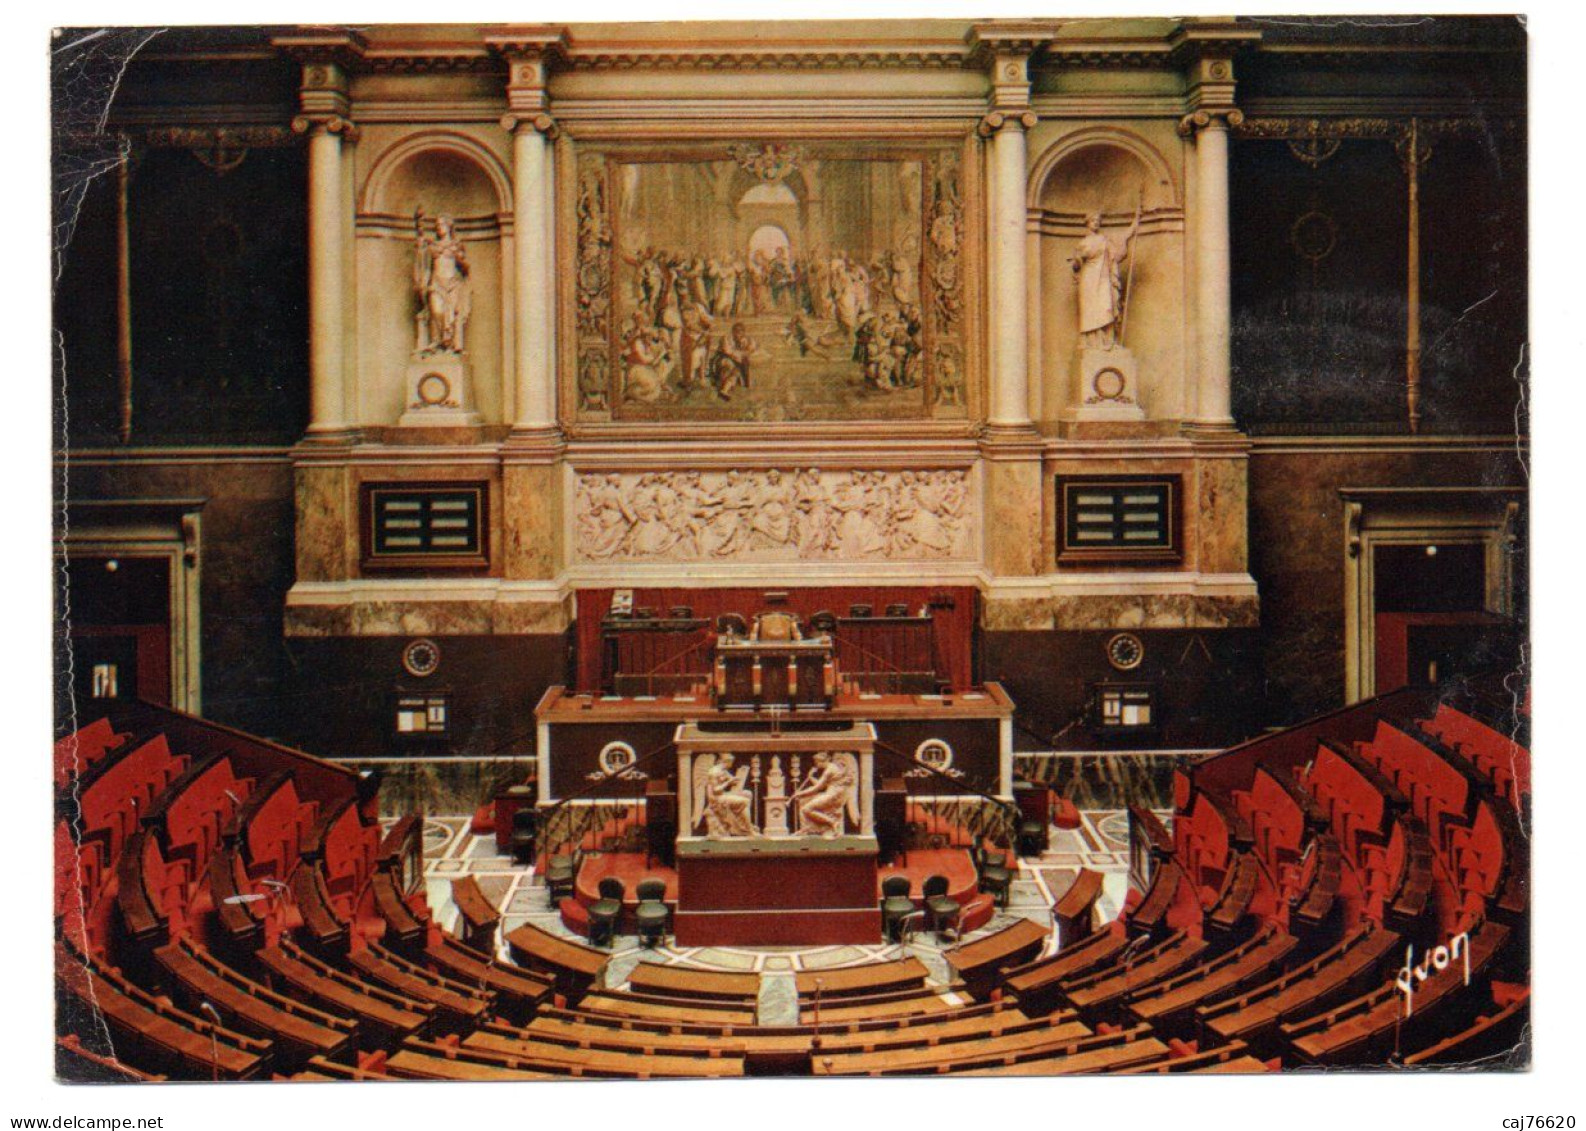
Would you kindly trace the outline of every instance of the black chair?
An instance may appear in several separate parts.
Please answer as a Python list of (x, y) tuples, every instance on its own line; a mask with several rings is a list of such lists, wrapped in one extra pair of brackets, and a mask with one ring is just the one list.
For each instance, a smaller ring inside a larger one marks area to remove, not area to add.
[(910, 882), (907, 876), (895, 875), (886, 878), (882, 884), (882, 899), (881, 906), (884, 937), (889, 941), (897, 941), (897, 929), (902, 920), (915, 911), (914, 901), (909, 897)]
[(555, 908), (559, 899), (573, 897), (577, 866), (577, 862), (572, 855), (554, 855), (548, 860), (545, 876), (550, 906)]
[(693, 610), (691, 606), (685, 605), (672, 606), (669, 610), (669, 618), (679, 620), (688, 620), (693, 618)]
[(1005, 852), (1000, 846), (993, 848), (978, 845), (974, 851), (978, 877), (978, 891), (992, 895), (997, 907), (1005, 909), (1008, 905), (1012, 879), (1012, 870), (1008, 867)]
[(718, 635), (744, 637), (748, 635), (748, 625), (742, 616), (736, 613), (723, 613), (716, 618), (715, 627)]
[(849, 617), (854, 618), (867, 618), (873, 616), (873, 606), (866, 603), (857, 603), (849, 605)]
[(821, 610), (812, 615), (809, 620), (810, 629), (812, 633), (829, 635), (836, 631), (838, 621), (836, 615), (828, 610)]
[(929, 927), (940, 937), (950, 931), (956, 935), (959, 931), (962, 909), (959, 903), (947, 897), (949, 882), (945, 876), (939, 874), (928, 877), (922, 887)]
[(907, 617), (909, 614), (909, 606), (905, 603), (893, 603), (885, 606), (885, 616), (895, 618)]
[(654, 878), (649, 878), (639, 882), (636, 888), (638, 903), (636, 911), (636, 926), (640, 945), (655, 945), (663, 941), (667, 930), (669, 912), (664, 902), (665, 881)]
[(513, 814), (509, 845), (509, 851), (514, 863), (527, 864), (532, 861), (535, 851), (537, 837), (538, 815), (534, 808), (518, 808)]
[(1044, 822), (1033, 819), (1022, 819), (1019, 824), (1017, 837), (1018, 855), (1022, 857), (1036, 857), (1042, 854), (1047, 844), (1047, 829)]
[(601, 898), (588, 908), (590, 945), (613, 945), (622, 908), (622, 902), (627, 890), (621, 880), (609, 876), (599, 881), (598, 890)]

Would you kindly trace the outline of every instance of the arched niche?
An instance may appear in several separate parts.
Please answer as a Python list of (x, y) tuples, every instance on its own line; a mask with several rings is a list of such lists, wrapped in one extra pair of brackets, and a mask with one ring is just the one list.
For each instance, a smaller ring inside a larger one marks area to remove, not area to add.
[(1126, 271), (1128, 300), (1125, 343), (1138, 361), (1140, 403), (1151, 420), (1182, 418), (1185, 364), (1184, 215), (1178, 183), (1166, 158), (1144, 137), (1116, 127), (1099, 126), (1077, 130), (1060, 139), (1038, 157), (1029, 178), (1027, 203), (1037, 221), (1031, 260), (1030, 302), (1036, 323), (1031, 335), (1039, 350), (1033, 369), (1038, 390), (1034, 407), (1043, 421), (1071, 420), (1087, 394), (1077, 380), (1074, 361), (1078, 345), (1076, 293), (1069, 259), (1085, 231), (1086, 216), (1100, 212), (1104, 234), (1119, 244), (1125, 241), (1138, 209), (1140, 232), (1131, 246), (1132, 264)]
[(419, 302), (413, 283), (414, 215), (422, 211), (427, 231), (436, 216), (449, 216), (468, 250), (472, 313), (468, 323), (468, 360), (474, 399), (487, 424), (509, 419), (511, 375), (505, 371), (511, 345), (509, 244), (503, 224), (511, 215), (512, 185), (507, 171), (495, 153), (473, 137), (445, 131), (422, 131), (404, 137), (379, 154), (363, 183), (357, 215), (358, 388), (356, 392), (359, 422), (366, 426), (392, 425), (408, 407), (405, 374), (415, 343), (414, 318)]
[(1141, 199), (1146, 212), (1176, 211), (1182, 208), (1176, 183), (1167, 161), (1156, 148), (1137, 135), (1111, 128), (1099, 127), (1071, 133), (1043, 154), (1036, 164), (1029, 182), (1029, 207), (1047, 212), (1083, 216), (1093, 211), (1130, 216)]
[(460, 221), (498, 217), (511, 212), (511, 180), (494, 152), (473, 139), (459, 134), (439, 132), (412, 135), (388, 149), (369, 173), (359, 205), (360, 215), (408, 216), (420, 205), (428, 215), (451, 214)]

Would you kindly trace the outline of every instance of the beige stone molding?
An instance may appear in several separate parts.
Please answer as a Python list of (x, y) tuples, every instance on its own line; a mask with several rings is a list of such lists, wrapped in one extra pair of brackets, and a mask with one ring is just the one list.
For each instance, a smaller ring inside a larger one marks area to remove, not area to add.
[(1243, 112), (1234, 107), (1215, 109), (1199, 109), (1186, 115), (1178, 122), (1177, 129), (1180, 136), (1188, 137), (1208, 128), (1237, 129), (1245, 119)]
[(575, 473), (570, 542), (574, 562), (751, 563), (835, 562), (887, 564), (974, 559), (978, 528), (971, 469), (959, 468), (823, 470), (817, 467)]
[(569, 44), (565, 64), (571, 70), (831, 70), (854, 69), (962, 69), (972, 66), (969, 48), (958, 44), (900, 40), (892, 44), (870, 43), (852, 46), (791, 44), (771, 46), (753, 43), (696, 44), (665, 47), (649, 44), (583, 46)]
[(1252, 628), (1259, 624), (1260, 604), (1255, 580), (1245, 573), (1150, 572), (1049, 575), (1033, 578), (992, 578), (984, 586), (983, 627), (991, 631), (1048, 630), (1081, 631), (1141, 629), (1207, 629)]

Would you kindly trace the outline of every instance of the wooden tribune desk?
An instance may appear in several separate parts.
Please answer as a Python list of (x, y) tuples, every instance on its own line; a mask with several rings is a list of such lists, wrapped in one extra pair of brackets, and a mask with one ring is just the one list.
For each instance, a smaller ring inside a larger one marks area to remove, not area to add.
[(836, 676), (832, 641), (827, 635), (808, 639), (772, 641), (725, 637), (717, 642), (713, 682), (717, 705), (727, 709), (777, 706), (815, 711), (829, 707), (835, 694)]

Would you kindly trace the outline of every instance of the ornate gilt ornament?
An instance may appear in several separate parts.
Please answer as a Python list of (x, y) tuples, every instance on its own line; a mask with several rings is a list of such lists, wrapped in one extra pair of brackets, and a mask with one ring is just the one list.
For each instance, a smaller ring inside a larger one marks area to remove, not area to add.
[(581, 473), (577, 478), (574, 513), (574, 555), (584, 561), (925, 561), (967, 558), (971, 553), (975, 521), (969, 494), (969, 472), (963, 469), (821, 471), (820, 469)]
[(759, 144), (740, 143), (728, 145), (728, 151), (739, 166), (765, 182), (778, 182), (798, 170), (805, 155), (803, 147), (780, 142), (766, 142)]

